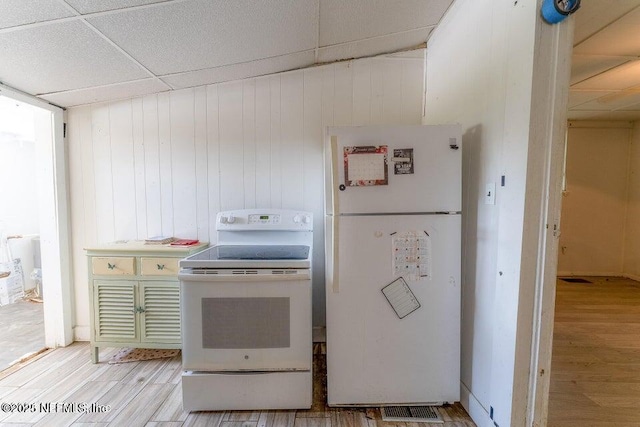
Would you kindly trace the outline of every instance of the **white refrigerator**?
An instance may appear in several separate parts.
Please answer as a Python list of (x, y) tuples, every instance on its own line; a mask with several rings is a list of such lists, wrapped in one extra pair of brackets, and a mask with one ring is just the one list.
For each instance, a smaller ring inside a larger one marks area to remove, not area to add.
[(460, 396), (461, 226), (461, 131), (458, 125), (438, 126), (387, 126), (331, 127), (327, 129), (325, 156), (326, 221), (325, 225), (327, 349), (327, 390), (329, 406), (433, 404), (458, 401)]

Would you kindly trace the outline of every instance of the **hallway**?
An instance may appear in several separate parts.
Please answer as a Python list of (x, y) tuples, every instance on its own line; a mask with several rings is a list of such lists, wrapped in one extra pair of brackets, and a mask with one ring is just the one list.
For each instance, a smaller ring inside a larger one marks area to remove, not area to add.
[(558, 278), (557, 287), (549, 409), (548, 427), (584, 427), (588, 426), (609, 427), (637, 427), (640, 423), (640, 326), (640, 282), (618, 277), (583, 277), (593, 283), (570, 283)]

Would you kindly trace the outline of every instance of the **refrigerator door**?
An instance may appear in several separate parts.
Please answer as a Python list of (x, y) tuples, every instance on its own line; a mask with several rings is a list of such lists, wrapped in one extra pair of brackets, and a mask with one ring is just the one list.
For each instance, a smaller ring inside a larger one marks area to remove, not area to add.
[(327, 129), (326, 146), (326, 186), (327, 191), (326, 212), (333, 215), (358, 213), (439, 212), (461, 212), (461, 129), (459, 125), (443, 125), (439, 126), (387, 126), (331, 127)]
[[(461, 215), (385, 215), (381, 216), (367, 216), (327, 217), (328, 235), (337, 230), (338, 244), (334, 247), (328, 238), (327, 303), (327, 370), (328, 404), (334, 406), (448, 402), (460, 401), (460, 233)], [(427, 266), (431, 277), (413, 281), (408, 275), (397, 275), (394, 268), (403, 266), (393, 261), (396, 247), (402, 249), (402, 240), (407, 234), (428, 232), (427, 246), (428, 252)], [(410, 313), (400, 317), (381, 290), (400, 276), (404, 279), (421, 307)]]

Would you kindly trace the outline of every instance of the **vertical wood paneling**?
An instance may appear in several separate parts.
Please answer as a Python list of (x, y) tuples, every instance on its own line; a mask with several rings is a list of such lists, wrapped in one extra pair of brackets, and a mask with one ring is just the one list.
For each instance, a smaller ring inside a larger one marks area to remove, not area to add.
[(424, 91), (423, 78), (423, 73), (424, 67), (422, 61), (413, 59), (402, 61), (402, 76), (401, 80), (402, 94), (401, 108), (402, 114), (402, 124), (414, 124), (421, 122), (422, 99)]
[(333, 64), (334, 74), (334, 126), (347, 126), (352, 124), (353, 104), (353, 61), (339, 63)]
[(207, 141), (208, 163), (208, 198), (210, 222), (209, 223), (209, 242), (216, 243), (215, 220), (215, 215), (221, 210), (220, 191), (220, 159), (219, 136), (219, 106), (218, 85), (207, 86)]
[(145, 159), (143, 102), (142, 98), (137, 98), (132, 100), (132, 112), (134, 163), (135, 195), (136, 225), (137, 225), (136, 236), (139, 240), (148, 237), (147, 230), (146, 188), (145, 177)]
[(147, 237), (157, 236), (162, 234), (162, 203), (160, 171), (159, 122), (158, 99), (158, 95), (144, 96), (142, 101), (143, 113), (143, 135), (145, 170), (146, 206), (147, 216), (146, 220), (147, 232)]
[(256, 140), (256, 207), (271, 207), (271, 98), (270, 77), (256, 78), (255, 115), (255, 120), (256, 130), (255, 134)]
[(197, 229), (195, 235), (202, 241), (209, 241), (209, 214), (208, 191), (208, 161), (207, 138), (207, 91), (206, 87), (197, 87), (194, 92), (195, 155), (196, 197), (196, 219)]
[(171, 146), (171, 112), (170, 93), (162, 93), (158, 95), (158, 119), (159, 159), (160, 185), (160, 190), (161, 228), (161, 235), (170, 236), (174, 235), (173, 224), (173, 206), (172, 161), (171, 157), (172, 153)]
[(244, 208), (256, 208), (256, 128), (255, 95), (256, 83), (254, 78), (243, 82), (243, 112), (242, 116), (243, 120), (242, 126), (243, 132), (243, 159), (244, 163), (243, 167), (244, 177)]
[(133, 138), (132, 107), (131, 100), (111, 103), (109, 108), (110, 122), (111, 157), (112, 161), (111, 169), (113, 186), (114, 233), (115, 240), (125, 239), (137, 235), (136, 214), (134, 159)]
[[(96, 212), (95, 189), (94, 142), (92, 131), (92, 107), (82, 107), (70, 122), (71, 125), (77, 128), (77, 135), (81, 151), (81, 171), (75, 171), (81, 173), (82, 183), (81, 194), (71, 190), (71, 199), (76, 201), (81, 198), (83, 211), (83, 226), (84, 238), (83, 245), (93, 244), (97, 242)], [(76, 230), (75, 225), (72, 218), (72, 229)]]
[(370, 59), (371, 72), (370, 78), (371, 90), (371, 100), (370, 111), (371, 123), (379, 124), (383, 124), (383, 115), (385, 102), (384, 95), (384, 75), (383, 68), (386, 61), (376, 58)]
[[(68, 142), (69, 164), (69, 189), (71, 195), (78, 195), (70, 198), (71, 238), (72, 255), (75, 259), (84, 260), (84, 249), (88, 239), (87, 233), (95, 232), (95, 210), (91, 210), (91, 219), (86, 216), (88, 210), (84, 205), (88, 203), (94, 203), (92, 199), (80, 197), (85, 193), (85, 184), (90, 183), (93, 187), (93, 175), (85, 177), (84, 164), (89, 169), (93, 170), (93, 162), (85, 163), (85, 151), (83, 145), (91, 146), (91, 111), (90, 106), (72, 110), (68, 112), (67, 120), (69, 133)], [(87, 264), (83, 262), (74, 262), (72, 276), (87, 278)], [(88, 288), (85, 280), (76, 283), (78, 295), (84, 301), (88, 301)], [(88, 318), (89, 312), (89, 304), (83, 304), (78, 307), (81, 318)]]
[[(324, 216), (322, 215), (324, 203), (324, 188), (322, 179), (324, 166), (323, 160), (322, 89), (323, 74), (320, 68), (304, 70), (304, 95), (303, 158), (304, 168), (303, 172), (304, 198), (303, 209), (314, 213), (313, 267), (313, 283), (324, 284), (324, 253), (323, 240), (319, 237), (324, 235)], [(317, 285), (313, 289), (313, 299), (315, 307), (325, 307), (325, 297), (324, 286)], [(313, 313), (313, 325), (325, 325), (324, 310), (315, 309)]]
[(303, 124), (304, 126), (303, 114), (304, 104), (303, 100), (304, 84), (302, 71), (296, 71), (281, 75), (281, 135), (280, 158), (284, 160), (281, 165), (282, 177), (282, 207), (286, 209), (300, 209), (304, 202), (303, 190), (304, 168)]
[(383, 67), (383, 87), (384, 93), (383, 124), (398, 124), (402, 123), (402, 78), (403, 68), (401, 60), (387, 61)]
[(371, 123), (371, 61), (353, 61), (353, 116), (352, 121), (353, 125), (367, 125)]
[(271, 119), (271, 151), (270, 155), (271, 163), (271, 208), (282, 208), (282, 180), (281, 167), (282, 161), (281, 157), (282, 153), (280, 148), (281, 142), (281, 75), (270, 76)]
[(184, 90), (170, 92), (170, 107), (171, 163), (173, 219), (172, 234), (178, 237), (195, 238), (197, 233), (196, 203), (197, 199), (196, 194), (197, 189), (196, 180), (195, 147), (195, 101), (193, 88)]
[[(71, 109), (70, 145), (73, 227), (82, 242), (75, 238), (74, 246), (162, 234), (196, 238), (216, 243), (215, 216), (220, 210), (258, 207), (305, 209), (314, 213), (315, 234), (313, 255), (314, 325), (324, 325), (323, 216), (324, 195), (323, 168), (324, 130), (326, 126), (394, 123), (420, 124), (422, 101), (422, 61), (375, 58), (341, 63), (240, 81), (147, 96), (131, 100)], [(79, 325), (88, 325), (88, 309), (82, 301), (77, 310)], [(77, 283), (86, 280), (86, 271), (75, 269)], [(86, 294), (76, 291), (77, 302), (86, 300)], [(74, 257), (84, 257), (82, 250), (74, 250)]]
[(106, 242), (115, 240), (114, 223), (113, 181), (110, 134), (109, 133), (110, 126), (109, 105), (103, 104), (94, 107), (92, 117), (93, 160), (95, 179), (95, 195), (97, 238), (98, 242)]
[(221, 210), (244, 209), (244, 174), (242, 114), (243, 110), (243, 87), (242, 82), (232, 82), (219, 85), (219, 126), (220, 148), (220, 182)]

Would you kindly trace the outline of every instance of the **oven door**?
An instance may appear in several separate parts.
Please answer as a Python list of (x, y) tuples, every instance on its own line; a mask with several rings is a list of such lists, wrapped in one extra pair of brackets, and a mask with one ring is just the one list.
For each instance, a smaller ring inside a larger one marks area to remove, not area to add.
[(181, 291), (182, 341), (183, 349), (182, 353), (183, 369), (194, 371), (302, 371), (311, 370), (312, 350), (311, 317), (311, 283), (309, 270), (201, 270), (200, 274), (183, 270), (179, 275)]

